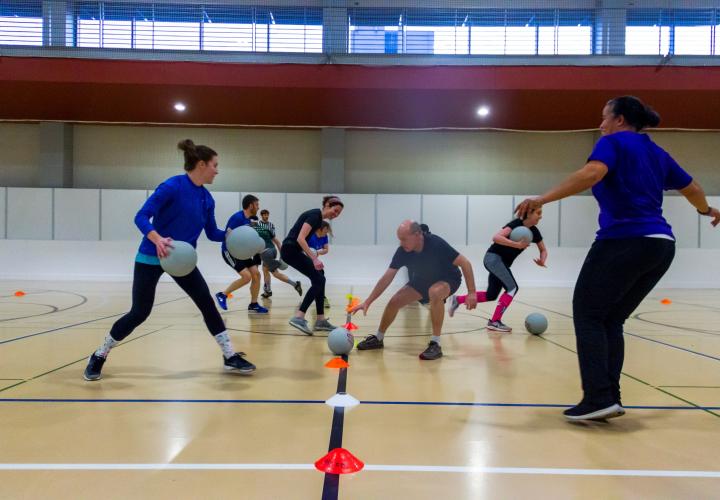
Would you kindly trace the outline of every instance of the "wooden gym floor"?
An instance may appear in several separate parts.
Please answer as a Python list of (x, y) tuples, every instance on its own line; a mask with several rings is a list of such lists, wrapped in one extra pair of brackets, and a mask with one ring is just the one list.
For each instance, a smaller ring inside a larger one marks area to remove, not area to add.
[[(429, 312), (417, 305), (402, 311), (386, 338), (384, 351), (351, 352), (346, 377), (347, 392), (362, 402), (333, 426), (333, 409), (323, 403), (338, 390), (339, 370), (322, 366), (330, 357), (324, 336), (305, 337), (286, 324), (299, 299), (289, 287), (275, 282), (270, 316), (247, 316), (247, 291), (239, 291), (225, 316), (236, 348), (246, 352), (259, 369), (251, 378), (227, 374), (222, 369), (220, 353), (191, 302), (174, 283), (160, 283), (152, 317), (110, 355), (101, 382), (85, 382), (81, 375), (87, 359), (113, 323), (129, 307), (130, 283), (0, 281), (0, 498), (340, 498), (344, 499), (611, 498), (717, 498), (720, 482), (717, 454), (720, 444), (720, 290), (656, 290), (627, 323), (623, 399), (628, 415), (606, 423), (568, 424), (561, 416), (562, 409), (578, 402), (580, 393), (571, 316), (571, 289), (523, 289), (505, 317), (513, 334), (490, 334), (483, 328), (494, 304), (446, 318), (442, 360), (421, 362), (417, 356), (429, 340)], [(312, 463), (327, 452), (331, 437), (367, 464), (363, 471), (336, 479), (315, 470)], [(526, 313), (543, 311), (551, 325), (543, 337), (529, 336), (522, 327)], [(330, 320), (342, 324), (346, 287), (329, 286)], [(360, 337), (374, 332), (388, 292), (365, 317), (356, 317)], [(355, 288), (355, 294), (364, 297), (370, 288)], [(668, 296), (671, 306), (659, 303)]]

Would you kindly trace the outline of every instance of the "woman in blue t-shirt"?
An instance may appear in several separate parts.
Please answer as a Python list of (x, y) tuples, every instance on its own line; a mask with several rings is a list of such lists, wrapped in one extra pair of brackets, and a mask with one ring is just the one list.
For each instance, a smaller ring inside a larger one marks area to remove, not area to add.
[(515, 209), (521, 217), (531, 210), (590, 188), (600, 207), (599, 230), (578, 277), (573, 298), (573, 316), (584, 397), (580, 403), (564, 412), (569, 420), (603, 419), (624, 415), (620, 395), (620, 377), (624, 356), (623, 324), (663, 276), (672, 262), (675, 252), (675, 240), (670, 226), (662, 215), (663, 190), (678, 190), (701, 215), (711, 217), (713, 227), (720, 223), (720, 210), (710, 207), (700, 185), (678, 165), (672, 157), (640, 131), (659, 125), (660, 115), (633, 96), (623, 96), (611, 100), (604, 106), (600, 128), (602, 136), (596, 144), (585, 166), (542, 196), (525, 200)]
[[(332, 235), (331, 225), (326, 221), (322, 221), (320, 228), (314, 233), (308, 242), (311, 251), (316, 256), (326, 255), (329, 251), (329, 235)], [(328, 299), (325, 295), (324, 300), (324, 308), (327, 309), (331, 307)], [(324, 270), (322, 272), (324, 276)]]
[[(135, 223), (144, 236), (135, 259), (131, 310), (113, 324), (103, 343), (90, 357), (83, 377), (89, 381), (100, 380), (102, 368), (111, 349), (127, 337), (149, 316), (153, 306), (157, 283), (164, 272), (159, 259), (167, 256), (173, 247), (173, 240), (184, 241), (195, 247), (200, 233), (204, 230), (210, 240), (219, 242), (224, 240), (225, 232), (217, 227), (214, 213), (215, 201), (203, 184), (211, 184), (218, 173), (217, 153), (209, 147), (195, 144), (190, 139), (179, 142), (178, 148), (183, 151), (186, 174), (172, 177), (161, 183), (136, 214)], [(207, 284), (197, 267), (186, 276), (172, 278), (187, 293), (202, 313), (205, 324), (222, 350), (225, 369), (245, 374), (253, 372), (256, 367), (244, 358), (244, 353), (238, 353), (234, 351), (224, 323), (215, 305)]]

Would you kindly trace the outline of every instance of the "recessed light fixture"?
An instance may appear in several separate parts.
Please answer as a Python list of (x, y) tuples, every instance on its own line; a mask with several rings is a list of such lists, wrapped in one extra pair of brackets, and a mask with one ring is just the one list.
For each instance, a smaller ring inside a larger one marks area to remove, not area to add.
[(485, 106), (479, 106), (477, 110), (477, 115), (481, 117), (486, 117), (490, 114), (490, 110), (489, 107)]
[(174, 108), (174, 109), (179, 112), (183, 112), (187, 109), (186, 108), (185, 104), (178, 102), (179, 103), (175, 103)]

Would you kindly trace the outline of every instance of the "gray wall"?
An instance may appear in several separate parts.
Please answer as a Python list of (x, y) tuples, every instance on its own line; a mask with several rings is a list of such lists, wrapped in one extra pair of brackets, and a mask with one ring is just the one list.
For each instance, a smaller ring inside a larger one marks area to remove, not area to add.
[[(348, 130), (345, 135), (345, 192), (352, 193), (498, 194), (539, 193), (583, 164), (598, 136), (597, 132), (589, 131), (558, 133), (493, 131), (368, 131)], [(90, 125), (74, 125), (74, 188), (152, 189), (164, 179), (182, 171), (182, 156), (175, 146), (179, 140), (187, 137), (216, 149), (220, 156), (220, 173), (212, 189), (218, 191), (298, 192), (321, 192), (320, 176), (322, 155), (321, 130), (292, 130)], [(0, 186), (19, 187), (40, 187), (42, 172), (39, 164), (40, 138), (39, 125), (0, 123)], [(694, 132), (656, 131), (651, 135), (701, 182), (709, 194), (720, 195), (720, 170), (715, 159), (720, 132)]]

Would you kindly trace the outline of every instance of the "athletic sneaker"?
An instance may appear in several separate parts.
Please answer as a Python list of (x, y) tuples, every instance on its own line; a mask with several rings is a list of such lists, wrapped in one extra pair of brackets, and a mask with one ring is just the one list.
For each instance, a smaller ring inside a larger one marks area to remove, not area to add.
[(357, 348), (359, 350), (369, 350), (380, 349), (384, 348), (384, 344), (383, 340), (381, 340), (376, 336), (371, 334), (367, 336), (364, 340), (358, 343)]
[(221, 309), (225, 310), (229, 309), (227, 307), (227, 297), (223, 292), (219, 292), (215, 294), (215, 297)]
[(625, 414), (625, 409), (616, 403), (599, 405), (592, 403), (588, 403), (583, 401), (577, 405), (564, 411), (563, 413), (566, 419), (571, 421), (592, 420), (602, 420), (621, 416)]
[(248, 313), (257, 314), (266, 314), (269, 312), (267, 308), (261, 306), (257, 303), (250, 303), (248, 306)]
[(437, 342), (431, 341), (426, 349), (419, 356), (420, 359), (425, 360), (434, 360), (439, 358), (443, 356), (441, 346)]
[(332, 331), (336, 328), (338, 328), (336, 326), (331, 324), (327, 319), (323, 319), (325, 320), (317, 320), (314, 325), (313, 330), (316, 331)]
[(94, 381), (98, 380), (102, 378), (102, 373), (101, 373), (103, 365), (106, 359), (93, 353), (88, 360), (88, 364), (83, 374), (83, 378), (88, 381)]
[(512, 328), (506, 325), (500, 321), (495, 321), (489, 320), (486, 328), (489, 330), (495, 331), (504, 332), (508, 333), (512, 331)]
[(324, 297), (324, 308), (329, 309), (331, 307), (330, 304), (330, 303), (327, 297)]
[(300, 318), (294, 317), (287, 323), (295, 328), (301, 331), (307, 335), (313, 335), (313, 331), (309, 327), (307, 320)]
[(224, 366), (225, 370), (230, 371), (237, 372), (243, 374), (248, 374), (253, 372), (256, 370), (256, 366), (250, 362), (245, 359), (246, 354), (242, 352), (238, 352), (229, 358), (224, 359)]
[(294, 288), (301, 297), (302, 295), (302, 286), (300, 281), (296, 281), (294, 287)]
[(261, 295), (262, 298), (267, 299), (271, 297), (272, 297), (272, 291), (265, 290)]
[(456, 311), (459, 307), (460, 305), (459, 303), (456, 295), (452, 295), (451, 300), (450, 298), (448, 309), (448, 313), (449, 317), (453, 317)]

